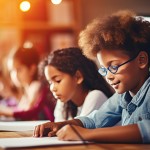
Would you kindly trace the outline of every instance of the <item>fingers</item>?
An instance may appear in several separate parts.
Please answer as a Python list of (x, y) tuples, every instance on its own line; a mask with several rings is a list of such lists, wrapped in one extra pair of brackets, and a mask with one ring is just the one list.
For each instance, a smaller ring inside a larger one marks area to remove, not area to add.
[(65, 136), (63, 131), (62, 130), (61, 128), (56, 134), (59, 140), (65, 140)]
[(48, 124), (50, 123), (47, 123), (43, 124), (35, 126), (35, 128), (33, 134), (34, 137), (38, 137), (47, 136), (49, 131), (50, 131), (50, 128), (48, 128)]
[(56, 136), (56, 132), (58, 131), (58, 127), (56, 126), (54, 126), (52, 131), (48, 133), (48, 135), (49, 137)]
[(40, 127), (36, 126), (35, 127), (33, 133), (33, 137), (38, 137), (38, 131), (39, 129), (38, 128)]
[(33, 134), (34, 137), (42, 137), (43, 135), (44, 129), (44, 125), (42, 124), (43, 125), (39, 125), (35, 127)]
[[(70, 131), (70, 127), (71, 126), (67, 125), (63, 127), (59, 130), (58, 130), (56, 134), (59, 140), (65, 140), (63, 141), (67, 140), (70, 140), (70, 136), (67, 134), (71, 132), (68, 132)], [(73, 133), (71, 133), (71, 134), (72, 134)]]
[(40, 135), (38, 136), (42, 137), (44, 135), (44, 131), (45, 129), (44, 124), (39, 126), (39, 131)]
[(56, 134), (59, 140), (83, 140), (84, 142), (84, 140), (80, 134), (81, 134), (80, 129), (80, 127), (76, 126), (67, 125), (63, 127), (59, 130), (58, 131)]
[(36, 126), (34, 130), (33, 135), (35, 137), (40, 137), (47, 136), (52, 137), (50, 136), (55, 136), (58, 129), (57, 124), (51, 122), (47, 122), (47, 123)]
[(56, 135), (56, 131), (52, 131), (48, 133), (48, 136), (51, 137)]

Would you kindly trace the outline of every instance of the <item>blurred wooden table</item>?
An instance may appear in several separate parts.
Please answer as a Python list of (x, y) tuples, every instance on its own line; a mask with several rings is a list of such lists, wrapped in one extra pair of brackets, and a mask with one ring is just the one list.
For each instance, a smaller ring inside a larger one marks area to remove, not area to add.
[[(26, 148), (19, 148), (16, 150), (28, 150), (26, 149), (31, 150), (88, 150), (86, 149), (91, 150), (150, 150), (150, 144), (107, 144), (96, 143), (92, 144), (82, 145), (77, 145), (61, 146), (50, 146), (42, 147)], [(22, 137), (28, 137), (32, 136), (32, 132), (30, 131), (26, 132), (0, 132), (0, 138), (5, 138)], [(2, 150), (2, 148), (0, 148), (0, 150)]]

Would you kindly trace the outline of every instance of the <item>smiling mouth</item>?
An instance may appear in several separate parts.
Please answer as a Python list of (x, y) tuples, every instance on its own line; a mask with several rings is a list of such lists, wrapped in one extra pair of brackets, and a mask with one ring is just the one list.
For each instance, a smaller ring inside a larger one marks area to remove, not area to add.
[(113, 88), (117, 88), (120, 82), (115, 83), (111, 84), (111, 85)]
[(119, 84), (121, 82), (119, 82), (111, 84), (112, 86), (115, 85)]

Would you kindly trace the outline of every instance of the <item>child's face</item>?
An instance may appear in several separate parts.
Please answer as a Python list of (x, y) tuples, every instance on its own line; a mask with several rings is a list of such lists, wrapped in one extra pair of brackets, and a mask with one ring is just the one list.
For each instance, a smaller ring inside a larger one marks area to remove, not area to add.
[[(138, 63), (137, 58), (138, 60), (137, 56), (136, 58), (129, 62), (125, 64), (118, 68), (118, 71), (114, 74), (113, 74), (109, 71), (107, 71), (106, 79), (108, 83), (112, 86), (117, 93), (121, 94), (127, 91), (129, 91), (133, 93), (134, 95), (139, 89), (141, 84), (140, 83), (140, 77), (139, 72), (140, 74), (140, 68), (138, 67)], [(107, 68), (110, 66), (117, 66), (129, 60), (130, 58), (129, 56), (124, 53), (120, 50), (101, 50), (97, 55), (97, 56), (100, 66)]]
[(50, 89), (56, 99), (58, 99), (65, 103), (65, 102), (69, 101), (69, 100), (74, 98), (77, 87), (77, 81), (75, 77), (68, 74), (60, 71), (54, 67), (49, 65), (45, 67), (45, 74), (46, 78), (50, 85)]
[(24, 86), (29, 85), (31, 81), (31, 77), (30, 75), (31, 69), (30, 69), (26, 66), (20, 63), (20, 61), (16, 60), (14, 60), (12, 64), (11, 73), (11, 78), (15, 85), (17, 82), (17, 86)]

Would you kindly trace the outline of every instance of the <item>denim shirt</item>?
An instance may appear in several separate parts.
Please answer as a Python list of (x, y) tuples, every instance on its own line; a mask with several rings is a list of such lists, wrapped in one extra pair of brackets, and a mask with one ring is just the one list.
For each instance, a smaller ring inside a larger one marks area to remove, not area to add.
[(122, 126), (132, 124), (137, 124), (139, 128), (141, 136), (143, 140), (143, 143), (150, 143), (150, 129), (149, 131), (150, 123), (150, 77), (149, 77), (134, 97), (130, 96), (129, 92), (123, 93), (125, 94), (118, 94), (116, 93), (111, 97), (101, 106), (99, 110), (96, 110), (92, 112), (92, 113), (85, 117), (76, 117), (76, 119), (78, 119), (83, 123), (84, 127), (89, 128), (95, 128), (110, 127), (114, 125), (121, 120), (122, 124)]

